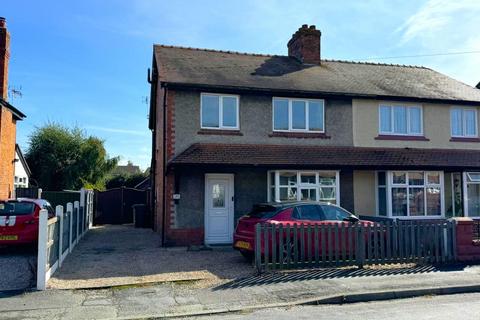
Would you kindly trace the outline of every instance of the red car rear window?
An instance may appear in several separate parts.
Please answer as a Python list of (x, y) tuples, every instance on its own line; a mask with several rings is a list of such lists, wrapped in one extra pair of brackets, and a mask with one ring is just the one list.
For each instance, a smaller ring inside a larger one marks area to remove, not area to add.
[(257, 218), (268, 219), (273, 217), (278, 212), (278, 208), (268, 205), (254, 205), (248, 216)]
[(34, 211), (34, 207), (35, 207), (34, 203), (26, 202), (11, 201), (5, 202), (7, 201), (4, 201), (0, 202), (0, 216), (11, 216), (28, 215), (33, 213)]

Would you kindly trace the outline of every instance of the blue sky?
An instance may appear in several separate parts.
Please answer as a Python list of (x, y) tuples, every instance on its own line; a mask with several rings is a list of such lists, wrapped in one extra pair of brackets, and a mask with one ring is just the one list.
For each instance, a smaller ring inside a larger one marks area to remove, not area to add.
[(28, 145), (28, 137), (33, 128), (50, 121), (56, 121), (70, 126), (77, 125), (89, 133), (105, 139), (107, 150), (111, 156), (121, 156), (122, 162), (130, 160), (144, 168), (148, 167), (150, 159), (150, 136), (147, 126), (148, 107), (142, 99), (150, 93), (145, 73), (151, 62), (153, 43), (271, 54), (286, 54), (286, 44), (294, 31), (303, 24), (315, 24), (322, 32), (322, 58), (360, 60), (428, 66), (470, 85), (480, 82), (480, 53), (387, 59), (374, 58), (472, 51), (480, 51), (480, 35), (478, 31), (478, 18), (480, 14), (480, 1), (472, 0), (381, 1), (375, 0), (357, 1), (291, 1), (271, 0), (215, 1), (99, 0), (66, 1), (56, 0), (1, 0), (0, 15), (5, 17), (12, 36), (10, 70), (10, 86), (22, 87), (23, 97), (10, 100), (28, 116), (18, 125), (17, 140), (25, 150)]

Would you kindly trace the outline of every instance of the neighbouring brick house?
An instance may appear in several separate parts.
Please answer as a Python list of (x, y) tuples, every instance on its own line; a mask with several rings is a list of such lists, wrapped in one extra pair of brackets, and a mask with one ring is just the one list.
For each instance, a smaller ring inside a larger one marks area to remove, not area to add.
[(6, 22), (4, 18), (0, 17), (0, 199), (12, 197), (14, 189), (14, 181), (16, 142), (16, 122), (25, 118), (24, 114), (7, 102), (8, 90), (8, 72), (10, 36), (6, 26)]
[(428, 68), (411, 66), (329, 60), (320, 59), (320, 30), (304, 25), (292, 37), (288, 44), (288, 56), (265, 55), (154, 45), (151, 85), (150, 129), (153, 133), (151, 167), (156, 231), (162, 232), (166, 245), (231, 243), (236, 220), (258, 202), (296, 200), (315, 200), (335, 203), (357, 214), (406, 219), (435, 219), (452, 216), (480, 216), (480, 141), (478, 125), (480, 101), (480, 91)]

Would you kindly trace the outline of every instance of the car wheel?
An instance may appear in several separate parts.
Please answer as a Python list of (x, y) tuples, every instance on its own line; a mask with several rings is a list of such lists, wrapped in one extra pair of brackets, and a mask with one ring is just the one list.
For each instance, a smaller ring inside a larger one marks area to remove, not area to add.
[(252, 262), (254, 258), (254, 253), (252, 251), (240, 250), (241, 255), (249, 262)]

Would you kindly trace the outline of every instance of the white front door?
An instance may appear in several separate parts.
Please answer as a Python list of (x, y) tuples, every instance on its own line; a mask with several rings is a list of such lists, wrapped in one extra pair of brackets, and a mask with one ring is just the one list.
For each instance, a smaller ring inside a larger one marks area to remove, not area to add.
[(205, 179), (205, 244), (227, 244), (232, 243), (233, 239), (234, 215), (234, 179), (233, 174), (206, 174)]

